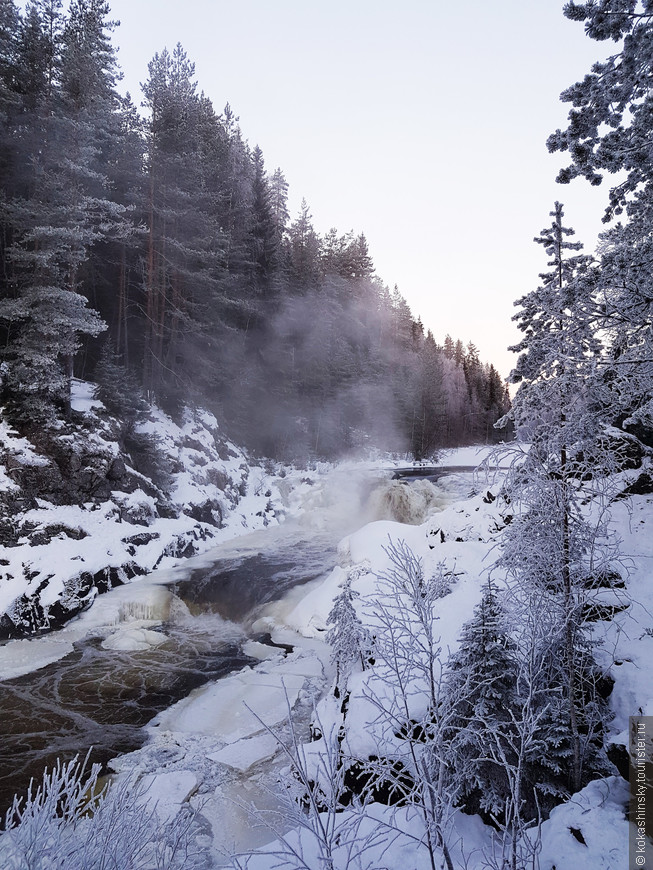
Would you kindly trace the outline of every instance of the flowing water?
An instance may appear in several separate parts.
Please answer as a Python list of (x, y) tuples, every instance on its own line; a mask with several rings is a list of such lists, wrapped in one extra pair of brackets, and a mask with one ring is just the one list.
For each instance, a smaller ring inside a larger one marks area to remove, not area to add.
[[(442, 493), (429, 483), (377, 482), (343, 492), (343, 480), (339, 484), (340, 502), (318, 497), (305, 513), (304, 523), (291, 521), (281, 526), (243, 536), (175, 569), (175, 579), (160, 578), (169, 588), (161, 613), (137, 611), (126, 615), (161, 619), (152, 627), (163, 636), (162, 642), (142, 650), (109, 649), (101, 636), (80, 640), (69, 655), (36, 671), (0, 683), (0, 813), (10, 805), (14, 793), (25, 791), (32, 776), (39, 780), (45, 767), (91, 750), (91, 760), (103, 763), (119, 754), (139, 747), (147, 737), (142, 727), (157, 714), (205, 683), (224, 676), (253, 661), (243, 651), (243, 643), (251, 636), (247, 628), (262, 605), (280, 598), (291, 588), (325, 575), (336, 563), (336, 543), (346, 533), (373, 519), (392, 518), (405, 522), (420, 522), (443, 501)], [(156, 573), (138, 584), (156, 582)]]

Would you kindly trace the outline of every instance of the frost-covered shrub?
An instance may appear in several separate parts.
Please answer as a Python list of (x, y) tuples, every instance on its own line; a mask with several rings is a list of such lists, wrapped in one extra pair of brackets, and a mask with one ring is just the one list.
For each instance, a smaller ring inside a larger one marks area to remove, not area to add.
[(93, 765), (90, 771), (76, 758), (66, 764), (59, 763), (50, 771), (45, 770), (42, 782), (35, 790), (33, 781), (26, 799), (15, 798), (12, 808), (6, 813), (5, 832), (0, 837), (0, 866), (5, 870), (190, 870), (204, 866), (199, 853), (192, 845), (194, 814), (190, 808), (183, 809), (174, 819), (163, 822), (145, 800), (146, 793), (142, 786), (130, 780), (98, 791), (99, 765)]

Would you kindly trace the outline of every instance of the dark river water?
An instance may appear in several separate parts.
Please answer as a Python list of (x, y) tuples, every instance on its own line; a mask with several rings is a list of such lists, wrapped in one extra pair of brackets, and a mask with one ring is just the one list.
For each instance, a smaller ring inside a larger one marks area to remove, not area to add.
[[(40, 781), (45, 766), (91, 752), (91, 761), (104, 763), (119, 754), (140, 747), (147, 737), (143, 728), (155, 715), (189, 694), (192, 689), (254, 662), (242, 650), (243, 643), (251, 637), (247, 628), (260, 606), (282, 597), (288, 589), (325, 575), (335, 564), (337, 540), (374, 517), (366, 516), (359, 504), (348, 504), (349, 519), (339, 523), (290, 523), (251, 534), (216, 548), (213, 560), (207, 554), (176, 570), (176, 580), (167, 584), (176, 602), (169, 619), (155, 629), (164, 633), (166, 642), (142, 652), (124, 652), (103, 648), (100, 636), (82, 641), (65, 658), (24, 676), (0, 682), (0, 814), (11, 805), (14, 793), (25, 793), (32, 777)], [(471, 470), (466, 467), (408, 469), (398, 478), (438, 480), (444, 474)]]
[(77, 644), (74, 652), (59, 661), (24, 676), (0, 682), (0, 814), (4, 814), (16, 792), (24, 793), (32, 777), (40, 781), (45, 766), (91, 752), (90, 760), (104, 764), (118, 754), (139, 748), (147, 737), (143, 728), (155, 715), (189, 694), (192, 689), (256, 662), (242, 652), (242, 645), (250, 637), (243, 623), (260, 606), (281, 597), (290, 588), (321, 576), (335, 564), (335, 539), (323, 533), (306, 536), (306, 529), (294, 533), (282, 527), (255, 536), (268, 534), (269, 550), (249, 553), (248, 536), (243, 539), (243, 556), (217, 557), (212, 563), (202, 556), (202, 567), (194, 568), (189, 560), (187, 575), (169, 587), (178, 602), (170, 620), (155, 628), (166, 635), (165, 643), (145, 651), (125, 652), (102, 648), (102, 638), (93, 638)]

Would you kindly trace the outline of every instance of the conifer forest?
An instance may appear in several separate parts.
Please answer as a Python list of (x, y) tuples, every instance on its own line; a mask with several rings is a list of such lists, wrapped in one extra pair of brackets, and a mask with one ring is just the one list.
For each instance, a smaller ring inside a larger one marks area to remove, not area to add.
[[(292, 215), (284, 169), (271, 167), (230, 104), (215, 108), (181, 43), (154, 54), (140, 95), (123, 95), (110, 3), (105, 0), (0, 0), (0, 870), (616, 870), (653, 861), (653, 653), (651, 506), (653, 495), (653, 0), (569, 0), (560, 14), (609, 54), (560, 94), (568, 119), (541, 147), (561, 157), (559, 200), (542, 204), (542, 228), (533, 240), (543, 265), (515, 303), (515, 364), (507, 382), (467, 336), (439, 335), (378, 273), (363, 228), (317, 232), (308, 202)], [(603, 231), (594, 254), (577, 239), (563, 193), (571, 182), (604, 189)]]
[(377, 276), (363, 232), (316, 234), (307, 203), (295, 217), (287, 212), (288, 187), (282, 169), (267, 169), (261, 148), (249, 145), (229, 104), (218, 112), (196, 82), (193, 64), (180, 45), (157, 54), (149, 64), (142, 111), (116, 91), (118, 69), (112, 44), (110, 10), (106, 2), (72, 3), (67, 13), (55, 2), (30, 4), (21, 16), (13, 3), (3, 3), (1, 72), (2, 174), (2, 297), (3, 397), (10, 419), (20, 426), (46, 426), (66, 412), (71, 376), (109, 383), (118, 403), (118, 392), (138, 393), (172, 411), (189, 400), (214, 410), (234, 438), (265, 455), (292, 459), (303, 454), (327, 458), (371, 442), (384, 449), (408, 449), (420, 458), (440, 447), (494, 438), (492, 424), (507, 410), (505, 385), (493, 365), (482, 363), (474, 346), (442, 336), (440, 345), (412, 312), (397, 289), (390, 291)]

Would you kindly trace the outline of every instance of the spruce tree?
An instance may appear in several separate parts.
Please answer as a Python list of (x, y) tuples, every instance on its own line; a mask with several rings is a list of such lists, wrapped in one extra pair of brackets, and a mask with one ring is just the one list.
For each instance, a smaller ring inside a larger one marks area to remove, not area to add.
[(332, 658), (336, 665), (336, 685), (340, 695), (346, 688), (347, 680), (355, 664), (360, 663), (361, 668), (365, 670), (365, 660), (369, 657), (372, 640), (369, 632), (363, 625), (355, 610), (353, 602), (360, 595), (351, 586), (351, 577), (349, 576), (341, 585), (342, 592), (334, 599), (332, 608), (327, 619), (327, 624), (331, 626), (326, 635), (326, 641), (331, 646)]
[(519, 669), (514, 644), (505, 625), (505, 615), (494, 587), (488, 583), (470, 621), (462, 627), (459, 650), (451, 656), (447, 664), (446, 691), (448, 702), (452, 707), (450, 722), (455, 773), (460, 778), (462, 803), (471, 812), (479, 809), (495, 818), (503, 812), (510, 793), (510, 786), (505, 765), (498, 760), (498, 752), (488, 754), (488, 742), (495, 739), (509, 762), (514, 761), (514, 715), (517, 708), (517, 686)]
[(570, 788), (579, 791), (583, 780), (582, 724), (583, 712), (582, 670), (583, 650), (582, 614), (587, 595), (584, 579), (590, 575), (602, 549), (603, 526), (590, 526), (583, 511), (583, 487), (589, 478), (605, 472), (610, 458), (599, 460), (604, 420), (593, 405), (592, 388), (595, 382), (596, 360), (602, 347), (594, 334), (591, 315), (595, 274), (591, 258), (575, 254), (582, 246), (567, 239), (574, 231), (562, 226), (563, 207), (557, 202), (551, 215), (554, 221), (534, 240), (546, 249), (551, 270), (541, 275), (542, 282), (539, 288), (518, 300), (521, 310), (515, 317), (525, 338), (512, 349), (520, 353), (512, 378), (520, 386), (508, 415), (532, 446), (524, 460), (509, 478), (505, 487), (515, 507), (515, 517), (503, 534), (500, 564), (506, 570), (517, 596), (551, 614), (549, 641), (564, 651), (564, 678), (561, 685), (550, 688), (563, 694), (571, 753)]

